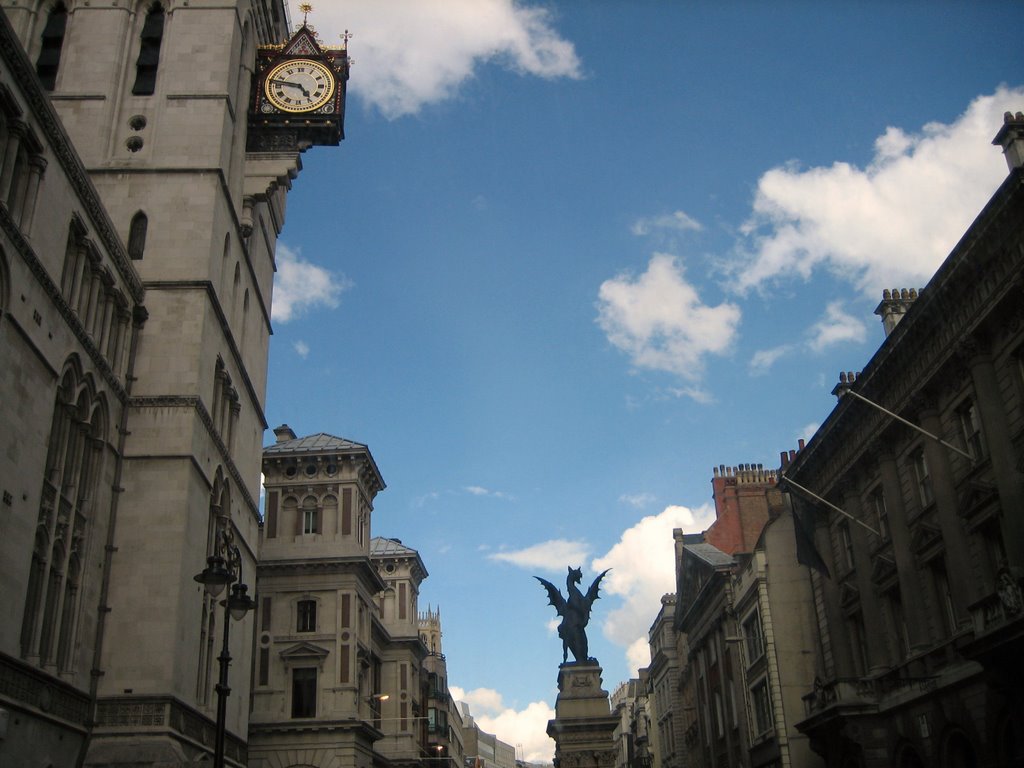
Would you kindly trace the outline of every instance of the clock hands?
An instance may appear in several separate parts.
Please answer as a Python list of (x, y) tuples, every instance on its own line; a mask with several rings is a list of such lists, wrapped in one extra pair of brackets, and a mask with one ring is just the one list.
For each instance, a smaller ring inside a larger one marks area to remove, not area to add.
[(311, 93), (303, 86), (299, 83), (293, 82), (286, 80), (275, 79), (271, 79), (270, 82), (272, 83), (289, 86), (291, 87), (300, 89), (305, 97), (309, 98)]

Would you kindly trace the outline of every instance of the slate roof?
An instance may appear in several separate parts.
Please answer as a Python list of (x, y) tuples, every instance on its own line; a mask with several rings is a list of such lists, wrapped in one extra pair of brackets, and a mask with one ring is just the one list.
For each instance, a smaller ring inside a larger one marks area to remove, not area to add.
[(370, 544), (370, 556), (377, 556), (408, 557), (417, 557), (419, 552), (406, 546), (396, 539), (381, 537), (372, 537)]
[(275, 443), (263, 449), (265, 454), (305, 452), (341, 451), (364, 450), (368, 452), (368, 446), (352, 441), (321, 432), (313, 435)]
[(720, 550), (716, 547), (708, 543), (697, 543), (693, 544), (685, 544), (684, 549), (690, 552), (698, 558), (714, 566), (731, 564), (734, 561), (732, 556)]

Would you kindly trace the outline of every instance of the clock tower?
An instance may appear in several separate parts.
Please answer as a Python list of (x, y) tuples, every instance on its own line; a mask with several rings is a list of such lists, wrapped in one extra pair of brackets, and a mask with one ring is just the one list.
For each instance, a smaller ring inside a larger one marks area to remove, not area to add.
[[(64, 282), (78, 292), (79, 274), (91, 275), (92, 237), (128, 254), (119, 268), (138, 296), (131, 344), (124, 343), (124, 378), (84, 431), (91, 435), (103, 481), (80, 505), (74, 545), (83, 559), (74, 584), (55, 566), (40, 578), (57, 546), (31, 536), (35, 519), (50, 519), (52, 510), (37, 501), (23, 544), (7, 540), (4, 549), (20, 553), (0, 567), (5, 614), (21, 626), (21, 640), (0, 648), (28, 678), (47, 679), (84, 706), (84, 713), (67, 731), (68, 743), (82, 742), (79, 765), (184, 765), (207, 760), (214, 748), (217, 670), (226, 613), (194, 580), (226, 532), (238, 548), (243, 578), (253, 590), (260, 521), (258, 502), (276, 243), (285, 223), (286, 195), (302, 167), (299, 153), (313, 144), (336, 144), (341, 140), (348, 61), (343, 49), (323, 48), (305, 22), (291, 31), (285, 0), (18, 0), (2, 9), (22, 47), (29, 83), (14, 83), (60, 119), (54, 133), (81, 162), (35, 163), (44, 197), (63, 167), (81, 168), (76, 184), (101, 202), (103, 213), (84, 212), (72, 247), (65, 220), (49, 219), (50, 210), (34, 211), (35, 247), (42, 247), (41, 233), (60, 230), (79, 273), (64, 265)], [(230, 693), (225, 716), (227, 765), (245, 765), (255, 616), (251, 613), (230, 627)], [(19, 410), (24, 420), (43, 410), (38, 431), (56, 457), (67, 432), (52, 412), (62, 368), (97, 352), (86, 338), (84, 352), (51, 361), (49, 380), (34, 393), (48, 407)], [(109, 278), (97, 271), (91, 295), (80, 300), (93, 326), (104, 332), (109, 324), (97, 299), (113, 292)], [(37, 497), (50, 470), (23, 462), (26, 506)], [(66, 640), (58, 661), (47, 634), (53, 630)], [(54, 303), (76, 330), (75, 309)], [(109, 229), (94, 235), (88, 223), (99, 216)], [(61, 287), (60, 266), (48, 280)], [(47, 630), (51, 614), (61, 626)], [(54, 722), (44, 711), (38, 721)]]

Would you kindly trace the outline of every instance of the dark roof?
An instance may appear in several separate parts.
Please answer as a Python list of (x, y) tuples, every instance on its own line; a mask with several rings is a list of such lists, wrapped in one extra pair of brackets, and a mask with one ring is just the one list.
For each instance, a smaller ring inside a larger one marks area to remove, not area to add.
[(724, 565), (733, 563), (733, 556), (722, 551), (713, 545), (708, 543), (696, 543), (694, 544), (685, 544), (684, 549), (697, 557), (713, 566)]
[(377, 556), (408, 557), (418, 557), (418, 552), (402, 544), (401, 541), (395, 539), (382, 537), (372, 537), (370, 544), (370, 556)]
[(356, 451), (360, 450), (369, 452), (368, 446), (322, 432), (316, 434), (275, 443), (263, 449), (265, 454), (305, 452), (340, 451)]

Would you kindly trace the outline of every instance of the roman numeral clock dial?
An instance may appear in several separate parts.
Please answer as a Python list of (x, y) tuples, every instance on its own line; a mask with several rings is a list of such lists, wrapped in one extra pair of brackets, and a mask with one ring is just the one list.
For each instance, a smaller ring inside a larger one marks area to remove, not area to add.
[(265, 81), (264, 92), (268, 101), (279, 110), (292, 113), (303, 113), (316, 111), (331, 102), (336, 86), (334, 74), (324, 64), (308, 59), (293, 59), (278, 65), (271, 70)]

